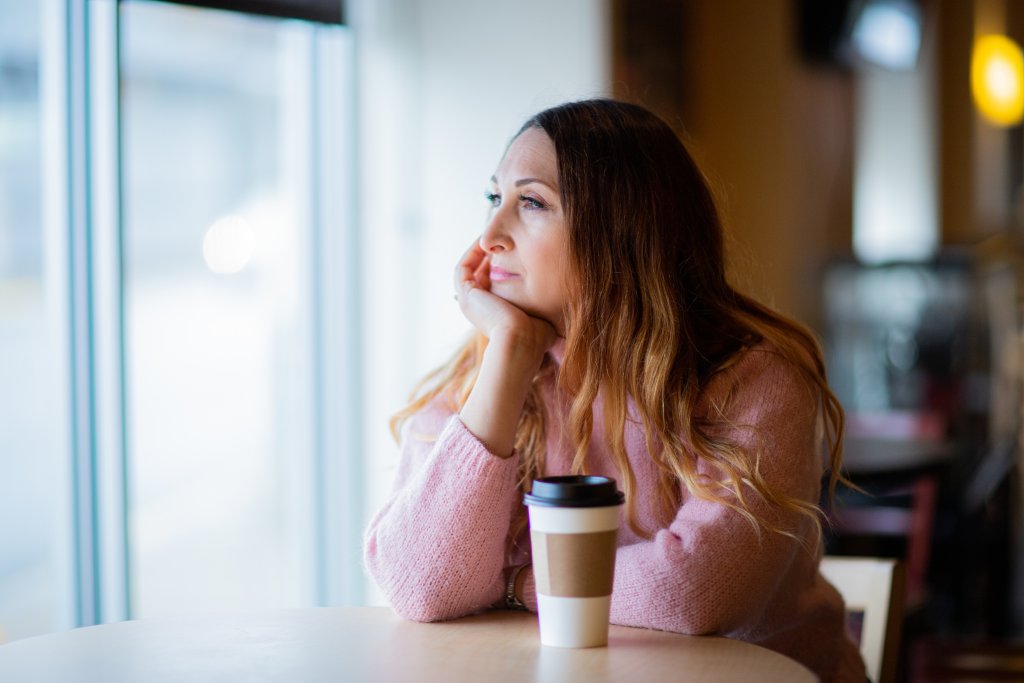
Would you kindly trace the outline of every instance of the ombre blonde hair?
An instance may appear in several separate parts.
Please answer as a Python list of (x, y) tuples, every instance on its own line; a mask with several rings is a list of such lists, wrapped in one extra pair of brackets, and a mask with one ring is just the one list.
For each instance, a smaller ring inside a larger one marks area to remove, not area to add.
[[(574, 451), (572, 472), (586, 472), (596, 401), (601, 400), (605, 438), (625, 492), (627, 520), (635, 533), (649, 539), (655, 530), (640, 527), (637, 511), (637, 487), (624, 442), (626, 420), (638, 420), (646, 437), (646, 449), (659, 471), (655, 510), (667, 526), (679, 506), (683, 489), (693, 496), (718, 502), (742, 514), (760, 534), (761, 528), (801, 539), (796, 526), (777, 523), (779, 511), (809, 520), (820, 538), (821, 514), (815, 502), (796, 498), (767, 484), (759, 469), (760, 453), (750, 453), (721, 435), (726, 405), (700, 409), (701, 396), (713, 377), (734, 363), (745, 350), (762, 344), (790, 362), (818, 402), (829, 467), (829, 497), (841, 480), (843, 410), (828, 385), (820, 346), (808, 329), (737, 292), (726, 282), (722, 226), (708, 184), (685, 148), (666, 123), (642, 107), (605, 99), (568, 103), (536, 114), (518, 133), (534, 127), (545, 131), (555, 146), (571, 264), (564, 359), (559, 369), (547, 357), (530, 391), (516, 432), (515, 449), (520, 454), (519, 488), (527, 492), (534, 478), (545, 475), (547, 415), (539, 386), (543, 376), (557, 371), (557, 387), (570, 403), (564, 434)], [(459, 411), (473, 388), (487, 341), (477, 333), (446, 364), (423, 379), (409, 404), (391, 419), (396, 440), (403, 423), (433, 400), (445, 400), (452, 411)], [(709, 463), (720, 476), (712, 479), (698, 473), (698, 462)], [(513, 539), (525, 527), (525, 516), (521, 514), (509, 532)]]

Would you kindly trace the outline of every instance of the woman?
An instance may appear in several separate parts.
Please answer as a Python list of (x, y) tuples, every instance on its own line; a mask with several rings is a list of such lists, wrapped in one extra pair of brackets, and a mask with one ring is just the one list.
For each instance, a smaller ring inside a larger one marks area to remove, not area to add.
[(642, 107), (608, 100), (590, 100), (554, 107), (530, 119), (512, 141), (492, 178), (487, 197), (493, 207), (485, 231), (464, 255), (455, 272), (456, 299), (478, 332), (445, 366), (434, 372), (392, 425), (403, 446), (395, 493), (367, 528), (366, 566), (400, 615), (426, 622), (457, 617), (497, 604), (536, 606), (522, 494), (536, 476), (583, 472), (615, 477), (626, 494), (616, 562), (610, 621), (617, 624), (695, 634), (720, 634), (767, 646), (804, 663), (825, 680), (865, 680), (863, 664), (845, 632), (842, 600), (820, 575), (821, 527), (817, 506), (825, 453), (830, 471), (830, 490), (840, 481), (842, 410), (827, 385), (820, 348), (806, 329), (734, 291), (726, 282), (721, 225), (707, 184), (688, 153), (666, 124)]

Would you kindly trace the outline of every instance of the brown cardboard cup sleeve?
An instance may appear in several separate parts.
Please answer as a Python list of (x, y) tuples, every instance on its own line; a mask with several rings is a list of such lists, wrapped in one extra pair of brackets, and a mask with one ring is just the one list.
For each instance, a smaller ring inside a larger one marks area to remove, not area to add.
[(536, 587), (538, 593), (552, 596), (582, 598), (606, 596), (612, 593), (617, 530), (583, 533), (549, 533), (532, 530), (531, 539)]

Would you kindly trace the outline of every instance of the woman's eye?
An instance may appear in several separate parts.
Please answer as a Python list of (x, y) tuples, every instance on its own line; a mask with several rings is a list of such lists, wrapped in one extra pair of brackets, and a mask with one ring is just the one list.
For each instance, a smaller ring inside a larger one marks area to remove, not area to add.
[(485, 198), (491, 206), (496, 207), (500, 205), (500, 195), (490, 192), (485, 192)]
[(546, 208), (545, 204), (541, 201), (535, 198), (523, 195), (518, 198), (530, 209), (542, 209)]

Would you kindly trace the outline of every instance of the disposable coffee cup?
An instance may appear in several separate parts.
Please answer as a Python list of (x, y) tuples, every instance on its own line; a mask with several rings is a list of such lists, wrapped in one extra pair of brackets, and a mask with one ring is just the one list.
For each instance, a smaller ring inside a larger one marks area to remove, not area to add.
[(599, 647), (607, 644), (610, 606), (613, 583), (619, 508), (625, 499), (613, 479), (594, 476), (558, 476), (535, 479), (531, 492), (523, 497), (529, 513), (534, 576), (536, 584), (541, 642), (545, 645), (570, 648)]

